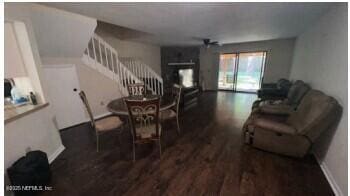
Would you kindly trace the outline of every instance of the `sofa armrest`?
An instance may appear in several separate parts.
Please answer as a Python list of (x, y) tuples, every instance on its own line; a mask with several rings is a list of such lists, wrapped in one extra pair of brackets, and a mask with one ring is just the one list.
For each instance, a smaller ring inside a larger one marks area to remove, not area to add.
[(294, 110), (292, 106), (286, 105), (282, 103), (278, 104), (266, 104), (262, 106), (259, 108), (259, 112), (263, 113), (279, 115), (290, 115)]
[(257, 91), (258, 95), (259, 98), (266, 99), (283, 99), (287, 97), (288, 91), (284, 89), (280, 89), (274, 88), (276, 89), (270, 88), (264, 88)]
[(259, 118), (254, 120), (254, 125), (267, 130), (273, 131), (277, 133), (284, 134), (295, 135), (296, 133), (296, 129), (284, 123), (278, 122), (265, 118)]
[(267, 88), (271, 88), (276, 89), (277, 87), (277, 83), (263, 83), (262, 85), (262, 89)]

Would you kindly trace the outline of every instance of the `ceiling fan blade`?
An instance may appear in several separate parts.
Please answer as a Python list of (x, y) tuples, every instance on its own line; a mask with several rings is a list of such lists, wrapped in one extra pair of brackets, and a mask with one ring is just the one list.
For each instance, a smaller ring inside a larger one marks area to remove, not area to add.
[(204, 39), (205, 39), (207, 38), (199, 37), (192, 36), (191, 39), (199, 41), (202, 41), (202, 43)]

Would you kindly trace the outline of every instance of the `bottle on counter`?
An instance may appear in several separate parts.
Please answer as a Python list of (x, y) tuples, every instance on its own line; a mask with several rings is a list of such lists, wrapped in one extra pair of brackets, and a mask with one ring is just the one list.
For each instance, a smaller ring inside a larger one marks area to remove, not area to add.
[(19, 88), (18, 89), (13, 79), (10, 79), (10, 82), (12, 86), (10, 93), (11, 94), (12, 104), (16, 104), (14, 105), (26, 103), (29, 100), (24, 96), (23, 95)]
[(21, 102), (21, 98), (23, 97), (19, 89), (14, 85), (12, 88), (10, 94), (11, 92), (11, 96), (13, 104), (17, 104)]
[(30, 98), (33, 105), (37, 105), (37, 100), (35, 94), (32, 92), (30, 92)]

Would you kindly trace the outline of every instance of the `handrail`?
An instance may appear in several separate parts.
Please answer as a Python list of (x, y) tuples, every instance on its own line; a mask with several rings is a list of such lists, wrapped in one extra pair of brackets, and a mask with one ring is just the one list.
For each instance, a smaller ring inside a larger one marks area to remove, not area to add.
[(153, 94), (163, 95), (163, 79), (152, 69), (147, 65), (143, 63), (139, 60), (134, 58), (126, 57), (122, 58), (119, 59), (123, 62), (124, 62), (125, 66), (146, 84), (147, 89), (152, 91)]
[(131, 83), (138, 83), (143, 82), (121, 62), (118, 58), (118, 54), (116, 50), (106, 42), (98, 35), (94, 34), (90, 40), (86, 49), (84, 53), (83, 58), (84, 62), (91, 67), (97, 70), (101, 73), (107, 76), (116, 81), (120, 84), (118, 89), (125, 95), (127, 95), (127, 85)]

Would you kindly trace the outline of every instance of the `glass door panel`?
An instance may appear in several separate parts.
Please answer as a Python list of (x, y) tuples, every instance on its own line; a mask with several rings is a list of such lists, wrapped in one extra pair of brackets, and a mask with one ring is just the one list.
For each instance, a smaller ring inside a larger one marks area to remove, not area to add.
[(219, 69), (218, 82), (218, 88), (222, 90), (233, 90), (234, 88), (234, 79), (237, 56), (237, 54), (221, 54), (220, 57)]
[(262, 77), (265, 61), (266, 52), (255, 52), (249, 53), (251, 52), (247, 53), (239, 53), (237, 73), (236, 80), (235, 90), (238, 91), (251, 92), (255, 92), (259, 89), (261, 85)]

